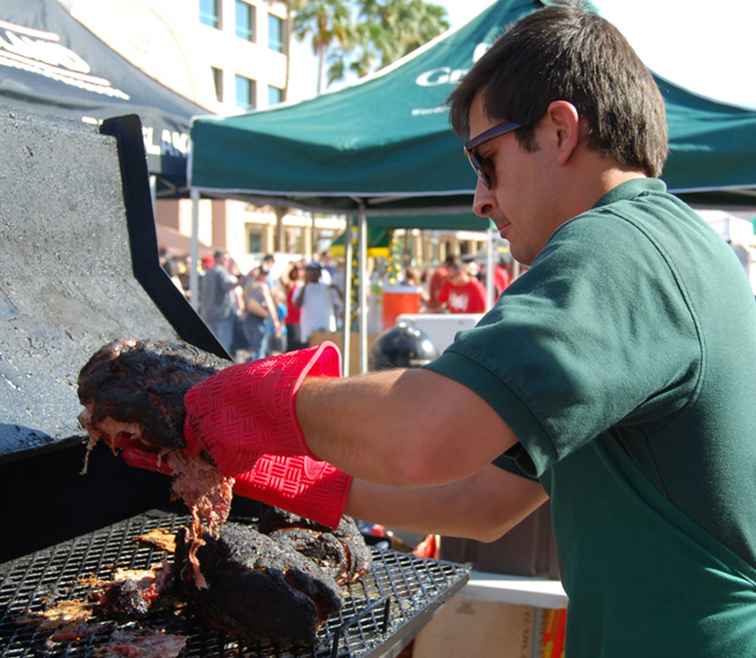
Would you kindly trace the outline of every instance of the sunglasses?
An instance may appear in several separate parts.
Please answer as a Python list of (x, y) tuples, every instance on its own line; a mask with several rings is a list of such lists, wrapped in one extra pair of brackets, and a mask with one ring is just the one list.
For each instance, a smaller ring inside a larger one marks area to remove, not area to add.
[(464, 150), (468, 160), (475, 173), (488, 189), (492, 189), (495, 183), (495, 166), (492, 158), (480, 156), (477, 151), (478, 147), (496, 138), (521, 128), (521, 124), (514, 122), (508, 121), (496, 125), (483, 132), (465, 143)]

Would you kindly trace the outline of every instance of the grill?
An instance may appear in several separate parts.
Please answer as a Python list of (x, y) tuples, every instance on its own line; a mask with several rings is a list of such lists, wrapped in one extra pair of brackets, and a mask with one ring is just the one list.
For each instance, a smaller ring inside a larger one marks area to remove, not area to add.
[[(282, 658), (366, 657), (396, 655), (428, 620), (435, 609), (462, 587), (469, 577), (468, 567), (460, 564), (421, 559), (393, 551), (373, 548), (374, 561), (369, 573), (344, 588), (344, 604), (340, 613), (329, 618), (318, 633), (316, 644), (312, 647), (260, 643), (253, 646), (241, 645), (221, 633), (204, 628), (188, 608), (162, 608), (138, 623), (141, 627), (186, 635), (189, 639), (181, 657), (214, 656), (259, 656)], [(142, 569), (172, 556), (137, 541), (136, 536), (154, 528), (177, 529), (190, 521), (186, 516), (170, 515), (156, 510), (15, 560), (0, 567), (0, 654), (3, 658), (76, 657), (94, 656), (97, 649), (107, 643), (117, 624), (103, 619), (98, 631), (84, 640), (47, 644), (50, 631), (41, 631), (34, 625), (17, 621), (24, 615), (44, 610), (46, 600), (85, 599), (89, 588), (79, 583), (82, 578), (94, 575), (106, 580), (114, 568)]]
[[(89, 473), (82, 478), (83, 438), (75, 418), (81, 409), (76, 394), (76, 374), (89, 357), (106, 342), (129, 336), (168, 340), (182, 339), (206, 351), (227, 357), (222, 347), (159, 266), (156, 234), (151, 205), (141, 124), (136, 116), (109, 119), (98, 129), (52, 122), (39, 118), (0, 114), (0, 258), (5, 266), (0, 282), (0, 498), (3, 502), (3, 535), (0, 541), (0, 657), (95, 656), (119, 627), (104, 620), (87, 639), (47, 645), (49, 632), (17, 621), (25, 614), (43, 611), (48, 602), (86, 598), (87, 588), (79, 579), (90, 575), (107, 579), (115, 568), (147, 568), (165, 555), (134, 540), (135, 536), (155, 527), (177, 529), (186, 522), (185, 509), (167, 507), (170, 483), (164, 476), (130, 467), (103, 448), (92, 452)], [(242, 646), (202, 625), (188, 608), (155, 610), (141, 625), (189, 637), (183, 656), (264, 656), (334, 658), (349, 656), (396, 656), (443, 602), (463, 586), (469, 575), (465, 565), (421, 559), (390, 551), (376, 551), (372, 571), (346, 589), (342, 610), (321, 627), (315, 647), (272, 645)], [(231, 512), (239, 518), (253, 519), (252, 502), (237, 498)]]

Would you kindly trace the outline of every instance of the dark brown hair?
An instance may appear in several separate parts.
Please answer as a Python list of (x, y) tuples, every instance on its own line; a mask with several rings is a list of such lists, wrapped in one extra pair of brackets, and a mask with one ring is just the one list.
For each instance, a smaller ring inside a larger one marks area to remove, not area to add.
[(664, 102), (653, 77), (618, 29), (601, 17), (582, 8), (580, 2), (572, 1), (535, 11), (517, 22), (478, 60), (449, 98), (451, 123), (455, 131), (465, 138), (469, 133), (468, 114), (477, 92), (484, 92), (484, 109), (491, 120), (511, 120), (524, 125), (515, 133), (519, 142), (526, 150), (535, 150), (534, 126), (554, 100), (565, 100), (573, 104), (586, 123), (588, 146), (626, 166), (641, 169), (649, 176), (659, 176), (667, 156), (667, 128)]

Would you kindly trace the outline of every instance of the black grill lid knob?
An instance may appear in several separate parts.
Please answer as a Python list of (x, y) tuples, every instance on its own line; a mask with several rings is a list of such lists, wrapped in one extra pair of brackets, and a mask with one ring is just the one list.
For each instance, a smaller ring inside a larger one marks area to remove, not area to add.
[(421, 330), (408, 324), (400, 323), (379, 335), (374, 344), (371, 351), (372, 365), (374, 370), (380, 370), (394, 368), (422, 367), (438, 357), (438, 352), (428, 336)]

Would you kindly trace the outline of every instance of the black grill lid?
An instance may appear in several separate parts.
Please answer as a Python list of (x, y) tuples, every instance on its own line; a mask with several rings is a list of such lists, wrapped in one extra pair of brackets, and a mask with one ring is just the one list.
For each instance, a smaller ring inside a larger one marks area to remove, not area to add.
[(136, 116), (107, 120), (101, 130), (78, 124), (17, 115), (0, 110), (0, 345), (0, 457), (82, 433), (76, 420), (80, 410), (75, 387), (78, 371), (99, 347), (114, 339), (131, 336), (155, 339), (174, 339), (178, 336), (204, 349), (226, 357), (217, 341), (159, 267), (141, 124)]

